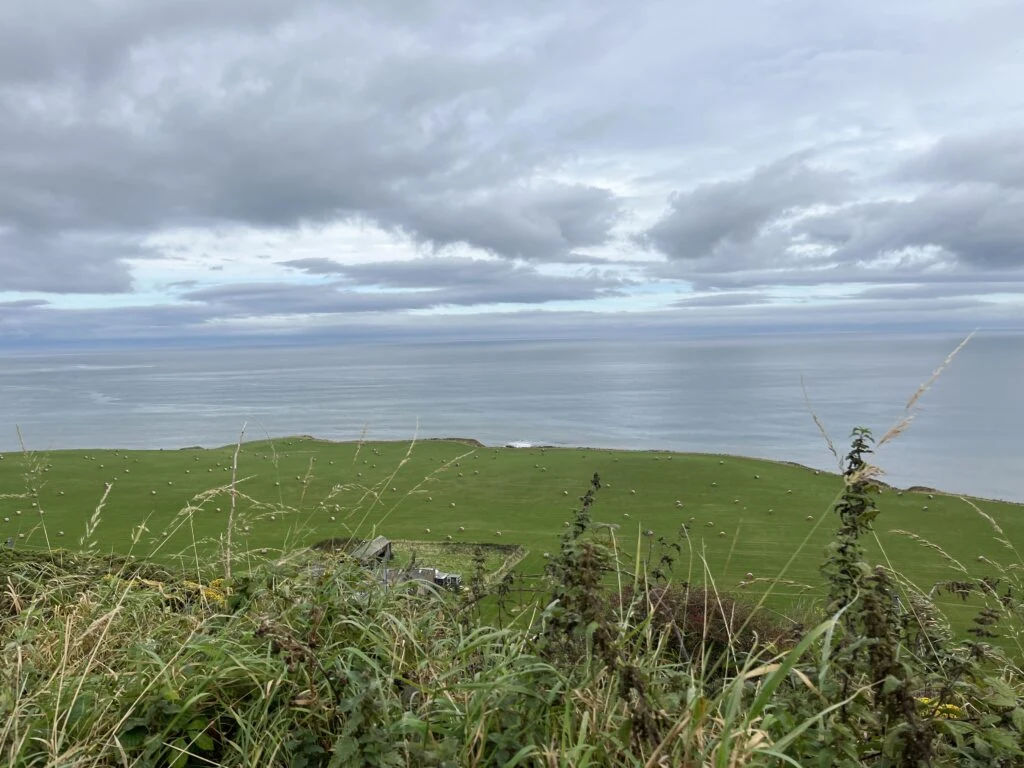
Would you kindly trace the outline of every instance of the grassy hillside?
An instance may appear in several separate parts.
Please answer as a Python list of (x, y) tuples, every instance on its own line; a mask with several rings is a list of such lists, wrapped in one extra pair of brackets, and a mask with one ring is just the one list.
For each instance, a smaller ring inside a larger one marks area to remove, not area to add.
[[(755, 597), (771, 585), (770, 606), (787, 609), (821, 595), (819, 565), (837, 524), (830, 508), (843, 485), (839, 476), (781, 463), (724, 456), (577, 449), (487, 448), (465, 441), (333, 443), (299, 437), (241, 444), (235, 468), (235, 447), (167, 451), (57, 451), (44, 454), (6, 454), (0, 462), (0, 542), (10, 537), (19, 549), (82, 546), (205, 571), (217, 565), (230, 528), (237, 567), (248, 568), (304, 545), (335, 536), (384, 534), (391, 538), (438, 544), (506, 543), (522, 545), (528, 552), (516, 570), (525, 589), (537, 581), (595, 471), (603, 484), (594, 512), (595, 521), (619, 526), (610, 532), (621, 551), (658, 559), (667, 542), (683, 542), (685, 555), (675, 565), (677, 578), (697, 583), (712, 579), (723, 588), (741, 589)], [(1024, 541), (1024, 509), (1020, 505), (958, 498), (939, 493), (881, 490), (881, 513), (868, 546), (873, 558), (889, 562), (923, 588), (964, 575), (955, 563), (965, 564), (973, 575), (996, 577), (1013, 562), (994, 525), (1011, 541)], [(960, 624), (967, 621), (975, 606), (947, 596), (938, 598)], [(438, 556), (447, 567), (459, 567), (459, 553)], [(232, 516), (232, 478), (238, 491)], [(935, 544), (932, 549), (907, 533)]]

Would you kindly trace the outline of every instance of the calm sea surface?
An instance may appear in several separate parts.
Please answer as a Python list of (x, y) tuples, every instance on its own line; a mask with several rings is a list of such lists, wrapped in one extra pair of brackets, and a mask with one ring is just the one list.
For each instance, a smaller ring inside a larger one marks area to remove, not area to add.
[[(875, 336), (696, 341), (362, 344), (309, 347), (53, 353), (0, 353), (0, 451), (16, 450), (18, 426), (31, 450), (77, 447), (173, 448), (192, 445), (214, 446), (234, 442), (246, 422), (248, 439), (302, 433), (335, 440), (355, 440), (364, 432), (377, 439), (449, 436), (474, 437), (487, 444), (527, 443), (734, 453), (794, 461), (825, 469), (836, 468), (810, 416), (800, 380), (818, 415), (841, 449), (852, 426), (869, 426), (880, 436), (900, 418), (907, 400), (958, 343), (957, 337)], [(911, 429), (877, 456), (890, 481), (901, 486), (920, 484), (955, 492), (1024, 501), (1024, 334), (978, 334), (923, 398)]]

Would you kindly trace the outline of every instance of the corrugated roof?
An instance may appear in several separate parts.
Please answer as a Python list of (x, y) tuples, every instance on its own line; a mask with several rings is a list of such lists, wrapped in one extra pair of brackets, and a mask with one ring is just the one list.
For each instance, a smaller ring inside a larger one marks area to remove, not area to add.
[(375, 557), (390, 545), (390, 540), (383, 536), (378, 536), (371, 540), (360, 544), (351, 550), (352, 556), (360, 560)]

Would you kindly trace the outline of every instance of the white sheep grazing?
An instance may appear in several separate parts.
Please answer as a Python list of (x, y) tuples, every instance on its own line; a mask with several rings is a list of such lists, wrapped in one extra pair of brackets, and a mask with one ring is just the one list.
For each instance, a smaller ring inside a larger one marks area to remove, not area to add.
[(431, 533), (431, 529), (429, 528), (425, 528), (427, 529), (424, 529), (425, 534), (429, 534)]
[(465, 527), (460, 525), (458, 530), (461, 532), (463, 532), (465, 531)]
[(752, 572), (747, 572), (745, 575), (745, 579), (749, 580), (753, 580), (754, 576)]

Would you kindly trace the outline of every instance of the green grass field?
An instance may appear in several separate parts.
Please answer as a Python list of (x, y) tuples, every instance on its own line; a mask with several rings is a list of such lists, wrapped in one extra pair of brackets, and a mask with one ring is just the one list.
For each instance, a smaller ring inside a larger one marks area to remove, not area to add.
[[(619, 526), (613, 533), (623, 552), (658, 555), (657, 539), (679, 540), (682, 524), (689, 524), (688, 553), (702, 556), (713, 579), (722, 588), (735, 589), (750, 572), (755, 580), (743, 588), (753, 595), (781, 574), (784, 580), (774, 586), (772, 605), (813, 598), (801, 585), (820, 585), (819, 565), (836, 524), (829, 508), (842, 485), (839, 477), (793, 465), (716, 455), (586, 449), (488, 448), (461, 441), (333, 443), (300, 437), (242, 444), (238, 457), (238, 499), (231, 547), (254, 563), (332, 536), (368, 536), (377, 532), (395, 540), (450, 544), (516, 544), (527, 550), (516, 570), (527, 580), (543, 572), (544, 554), (554, 550), (594, 472), (599, 472), (603, 485), (594, 508), (594, 521)], [(19, 548), (78, 548), (91, 543), (101, 552), (131, 553), (164, 562), (180, 561), (205, 570), (227, 535), (234, 445), (214, 450), (100, 451), (55, 451), (47, 454), (5, 454), (0, 462), (0, 541), (11, 540)], [(975, 575), (997, 575), (997, 567), (980, 560), (983, 557), (1005, 566), (1021, 563), (1000, 541), (992, 525), (965, 500), (936, 492), (900, 492), (887, 488), (878, 499), (882, 512), (874, 528), (892, 566), (926, 588), (937, 581), (962, 577), (947, 558), (895, 530), (911, 532), (938, 545)], [(991, 501), (975, 501), (1003, 530), (1010, 543), (1024, 541), (1024, 507)], [(677, 578), (705, 581), (702, 558), (685, 556), (675, 566)], [(457, 551), (437, 556), (443, 568), (467, 562)], [(946, 601), (955, 612), (958, 600)]]

